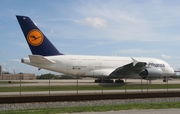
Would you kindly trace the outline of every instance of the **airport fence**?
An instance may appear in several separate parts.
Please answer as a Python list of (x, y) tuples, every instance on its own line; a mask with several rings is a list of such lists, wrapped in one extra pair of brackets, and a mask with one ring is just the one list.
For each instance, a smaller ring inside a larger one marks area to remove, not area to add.
[(102, 80), (102, 83), (94, 83), (94, 79), (75, 79), (67, 80), (69, 79), (63, 80), (55, 80), (51, 79), (47, 80), (22, 80), (21, 78), (18, 80), (4, 80), (0, 81), (0, 97), (7, 96), (23, 96), (44, 95), (48, 95), (50, 96), (55, 95), (76, 94), (97, 94), (116, 93), (120, 93), (124, 94), (129, 93), (138, 93), (159, 92), (165, 92), (180, 91), (180, 79), (167, 80), (169, 81), (163, 83), (163, 79), (160, 79), (151, 81), (139, 79), (123, 79), (125, 83), (104, 83)]

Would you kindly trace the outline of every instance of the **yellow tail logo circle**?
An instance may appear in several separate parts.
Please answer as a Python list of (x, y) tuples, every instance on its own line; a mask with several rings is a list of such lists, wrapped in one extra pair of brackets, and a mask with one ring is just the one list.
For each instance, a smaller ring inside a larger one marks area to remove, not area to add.
[(27, 40), (30, 44), (34, 46), (38, 46), (43, 42), (44, 38), (44, 37), (41, 31), (37, 30), (38, 29), (34, 29), (30, 31), (27, 36)]

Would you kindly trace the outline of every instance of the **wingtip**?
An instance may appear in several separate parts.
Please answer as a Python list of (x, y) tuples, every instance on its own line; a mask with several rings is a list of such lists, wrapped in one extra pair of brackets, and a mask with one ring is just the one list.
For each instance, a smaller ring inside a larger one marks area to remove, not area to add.
[(139, 61), (135, 60), (132, 56), (131, 58), (133, 61), (133, 66), (135, 66), (138, 62)]

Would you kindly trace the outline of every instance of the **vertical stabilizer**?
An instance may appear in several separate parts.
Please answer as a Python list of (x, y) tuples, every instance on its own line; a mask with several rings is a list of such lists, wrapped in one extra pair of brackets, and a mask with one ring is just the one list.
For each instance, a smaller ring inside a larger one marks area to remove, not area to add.
[(51, 56), (58, 55), (63, 55), (63, 54), (59, 52), (56, 48), (48, 39), (42, 32), (34, 23), (29, 17), (25, 16), (16, 16), (22, 30), (24, 34), (26, 40), (30, 48), (33, 55)]

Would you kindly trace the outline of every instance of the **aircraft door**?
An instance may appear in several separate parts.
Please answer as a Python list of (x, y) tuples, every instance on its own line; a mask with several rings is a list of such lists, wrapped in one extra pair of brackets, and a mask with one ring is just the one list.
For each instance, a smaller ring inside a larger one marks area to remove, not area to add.
[(89, 69), (90, 71), (93, 70), (93, 65), (91, 64), (89, 64)]
[(69, 64), (67, 64), (67, 70), (71, 70), (71, 65)]

